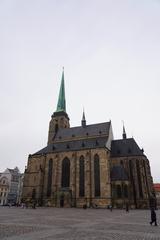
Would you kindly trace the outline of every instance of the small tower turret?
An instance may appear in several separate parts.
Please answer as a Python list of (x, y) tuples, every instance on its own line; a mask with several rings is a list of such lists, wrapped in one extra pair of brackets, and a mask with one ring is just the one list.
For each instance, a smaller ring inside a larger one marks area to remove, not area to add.
[(84, 110), (83, 108), (83, 113), (81, 123), (82, 127), (85, 127), (86, 126), (86, 122)]
[(123, 124), (123, 136), (122, 134), (123, 139), (126, 139), (127, 137), (124, 125), (124, 122)]

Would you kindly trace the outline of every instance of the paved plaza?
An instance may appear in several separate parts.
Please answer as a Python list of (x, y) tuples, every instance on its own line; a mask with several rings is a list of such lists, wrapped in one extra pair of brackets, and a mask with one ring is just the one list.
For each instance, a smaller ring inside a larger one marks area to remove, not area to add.
[[(26, 209), (18, 208), (14, 207), (10, 208), (6, 207), (0, 207), (0, 240), (40, 240), (52, 240), (56, 239), (61, 240), (65, 239), (70, 240), (78, 240), (83, 239), (87, 240), (94, 239), (100, 240), (104, 239), (111, 240), (147, 240), (149, 239), (160, 240), (160, 226), (150, 226), (149, 222), (150, 220), (150, 210), (132, 210), (128, 213), (123, 210), (115, 210), (111, 211), (106, 209), (86, 209), (48, 208)], [(156, 211), (158, 219), (160, 220), (160, 210)]]

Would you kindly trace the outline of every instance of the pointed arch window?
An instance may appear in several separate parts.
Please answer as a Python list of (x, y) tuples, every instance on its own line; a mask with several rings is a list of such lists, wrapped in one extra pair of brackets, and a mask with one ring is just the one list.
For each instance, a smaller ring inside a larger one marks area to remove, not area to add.
[(85, 183), (84, 168), (84, 158), (82, 155), (79, 160), (79, 195), (80, 197), (84, 197), (85, 195)]
[(61, 185), (63, 188), (71, 186), (70, 185), (70, 160), (67, 158), (65, 158), (62, 162), (62, 174)]
[(139, 194), (140, 198), (143, 198), (142, 182), (141, 175), (140, 167), (140, 163), (136, 158), (136, 164), (137, 174), (138, 182), (139, 190)]
[(122, 193), (121, 186), (119, 185), (117, 185), (117, 198), (122, 198)]
[(94, 189), (95, 187), (94, 191), (95, 189), (95, 197), (99, 197), (100, 195), (100, 165), (99, 156), (96, 154), (94, 157), (94, 186), (95, 184)]
[(58, 123), (56, 123), (55, 126), (55, 133), (57, 133), (58, 129)]
[(47, 189), (47, 197), (50, 197), (51, 195), (52, 183), (52, 179), (53, 165), (53, 161), (51, 158), (48, 163), (48, 174)]
[(35, 187), (32, 191), (32, 199), (36, 199), (36, 190)]
[(125, 183), (124, 188), (124, 197), (127, 198), (128, 198), (128, 187)]

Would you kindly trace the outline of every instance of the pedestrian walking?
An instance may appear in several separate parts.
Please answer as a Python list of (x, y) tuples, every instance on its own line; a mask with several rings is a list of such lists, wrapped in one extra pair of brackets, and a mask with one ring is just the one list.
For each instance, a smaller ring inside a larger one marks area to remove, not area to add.
[(129, 212), (129, 206), (127, 202), (126, 205), (126, 212)]
[(83, 207), (83, 209), (87, 209), (87, 204), (84, 204)]
[(34, 202), (32, 208), (35, 209), (36, 209), (36, 202)]
[(151, 220), (150, 225), (152, 225), (152, 223), (155, 223), (155, 226), (157, 226), (157, 220), (156, 213), (153, 207), (151, 210)]
[(109, 205), (109, 208), (112, 213), (113, 206), (111, 205)]

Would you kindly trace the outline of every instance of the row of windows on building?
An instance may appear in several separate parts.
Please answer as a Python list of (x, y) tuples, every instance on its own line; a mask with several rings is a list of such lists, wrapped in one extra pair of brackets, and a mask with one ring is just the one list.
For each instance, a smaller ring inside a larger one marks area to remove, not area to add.
[(7, 202), (3, 199), (1, 200), (0, 201), (0, 205), (3, 205)]
[(7, 191), (7, 188), (0, 188), (0, 191), (4, 192), (2, 191)]
[[(99, 156), (96, 154), (94, 157), (94, 193), (95, 197), (100, 197), (100, 163)], [(64, 188), (69, 188), (70, 186), (70, 161), (68, 158), (64, 158), (62, 162), (62, 168), (61, 187)], [(79, 195), (80, 197), (84, 197), (85, 195), (85, 160), (83, 156), (81, 156), (79, 160)], [(48, 164), (48, 173), (47, 192), (47, 196), (50, 197), (51, 195), (52, 183), (53, 165), (53, 161), (54, 160), (50, 159)]]
[(6, 197), (5, 196), (8, 194), (5, 192), (0, 192), (0, 196)]

